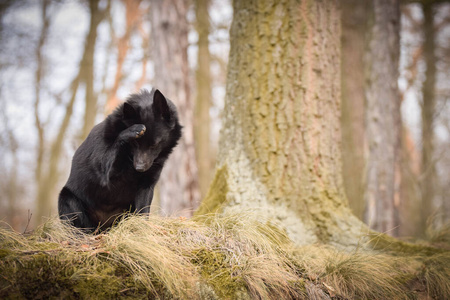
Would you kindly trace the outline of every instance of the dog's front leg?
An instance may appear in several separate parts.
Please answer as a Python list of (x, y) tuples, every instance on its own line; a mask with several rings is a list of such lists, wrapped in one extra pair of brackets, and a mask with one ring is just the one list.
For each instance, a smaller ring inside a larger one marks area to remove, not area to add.
[(120, 152), (124, 144), (132, 142), (137, 139), (141, 138), (144, 134), (146, 130), (145, 125), (141, 124), (134, 124), (120, 133), (113, 144), (109, 146), (107, 150), (96, 157), (101, 157), (100, 170), (99, 169), (100, 182), (102, 186), (107, 187), (109, 186), (110, 181), (116, 159), (120, 154)]
[(154, 191), (154, 187), (153, 186), (149, 186), (149, 187), (139, 189), (139, 190), (136, 195), (136, 197), (134, 203), (134, 211), (139, 214), (149, 214), (150, 212), (150, 207), (152, 200)]

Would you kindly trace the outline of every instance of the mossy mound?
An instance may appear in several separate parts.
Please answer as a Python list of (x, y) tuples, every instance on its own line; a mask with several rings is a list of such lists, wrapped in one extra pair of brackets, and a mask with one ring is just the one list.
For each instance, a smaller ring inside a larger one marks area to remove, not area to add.
[(147, 298), (166, 299), (420, 299), (428, 297), (436, 299), (450, 299), (449, 272), (450, 252), (428, 247), (426, 251), (417, 251), (416, 255), (401, 255), (380, 251), (355, 250), (351, 253), (343, 252), (325, 245), (316, 245), (305, 247), (296, 247), (279, 228), (265, 220), (258, 220), (249, 214), (219, 216), (213, 215), (197, 217), (193, 219), (152, 217), (130, 215), (123, 218), (108, 232), (97, 235), (88, 235), (56, 219), (52, 219), (31, 234), (23, 235), (7, 229), (0, 229), (0, 299), (40, 299), (44, 298), (85, 299)]

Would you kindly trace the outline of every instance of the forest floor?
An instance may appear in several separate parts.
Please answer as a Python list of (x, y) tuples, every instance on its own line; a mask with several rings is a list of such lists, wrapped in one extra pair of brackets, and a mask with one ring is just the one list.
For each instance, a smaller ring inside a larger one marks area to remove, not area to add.
[(352, 251), (343, 251), (326, 245), (294, 246), (282, 231), (267, 221), (257, 220), (250, 214), (222, 216), (210, 215), (191, 219), (175, 218), (128, 216), (107, 232), (96, 235), (85, 234), (55, 218), (51, 219), (32, 233), (21, 234), (4, 227), (0, 230), (0, 299), (40, 299), (44, 298), (87, 299), (147, 298), (156, 299), (450, 299), (450, 227), (435, 233), (431, 241), (413, 245), (393, 242), (374, 236), (371, 241), (378, 239), (385, 243), (377, 243), (376, 250), (370, 250), (365, 244)]

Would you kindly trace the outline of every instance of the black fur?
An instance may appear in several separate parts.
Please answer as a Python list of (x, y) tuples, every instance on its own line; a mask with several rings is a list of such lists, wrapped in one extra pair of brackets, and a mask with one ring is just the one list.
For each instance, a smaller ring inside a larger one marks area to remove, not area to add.
[(154, 187), (160, 176), (163, 165), (181, 137), (181, 127), (174, 104), (163, 96), (158, 90), (149, 91), (144, 90), (137, 94), (131, 95), (124, 104), (120, 106), (102, 122), (94, 127), (86, 139), (76, 151), (73, 158), (71, 172), (68, 180), (59, 195), (58, 207), (60, 218), (64, 220), (68, 220), (75, 226), (91, 232), (98, 227), (103, 230), (111, 226), (116, 216), (126, 211), (142, 213), (148, 213), (153, 196)]

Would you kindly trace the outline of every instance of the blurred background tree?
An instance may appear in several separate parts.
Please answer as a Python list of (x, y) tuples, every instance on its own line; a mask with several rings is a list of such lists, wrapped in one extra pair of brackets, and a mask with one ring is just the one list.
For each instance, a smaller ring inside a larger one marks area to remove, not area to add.
[(197, 64), (195, 81), (196, 85), (196, 93), (194, 121), (194, 134), (196, 145), (196, 156), (198, 167), (198, 179), (201, 197), (205, 196), (210, 183), (211, 171), (214, 165), (211, 150), (210, 126), (206, 125), (211, 123), (210, 110), (212, 103), (211, 99), (212, 95), (211, 84), (211, 57), (209, 49), (210, 19), (208, 11), (210, 6), (210, 0), (195, 0), (196, 29), (198, 36)]
[[(167, 214), (189, 216), (205, 194), (211, 180), (217, 147), (224, 99), (232, 8), (230, 1), (77, 0), (20, 0), (0, 2), (0, 174), (0, 217), (19, 231), (42, 222), (42, 217), (56, 214), (57, 193), (67, 178), (73, 153), (93, 125), (101, 120), (131, 93), (143, 88), (157, 87), (180, 107), (186, 137), (178, 149), (184, 155), (174, 155), (163, 179), (165, 183), (160, 188), (161, 211)], [(341, 62), (342, 96), (341, 117), (344, 190), (355, 215), (382, 231), (394, 235), (423, 237), (428, 225), (440, 226), (450, 219), (450, 117), (448, 100), (450, 93), (450, 4), (442, 1), (358, 1), (344, 0), (338, 9), (342, 9)], [(378, 131), (390, 138), (371, 134), (374, 119), (381, 126)], [(378, 177), (369, 176), (374, 168), (388, 170)], [(275, 65), (276, 51), (266, 58), (269, 65)], [(394, 88), (395, 99), (384, 95), (390, 87)], [(387, 54), (378, 55), (371, 46), (375, 44)], [(377, 18), (377, 11), (383, 18), (392, 13), (391, 21)], [(371, 149), (371, 145), (378, 145), (377, 156)], [(375, 86), (376, 79), (382, 79), (386, 82)], [(309, 11), (305, 17), (313, 18), (314, 12)], [(389, 223), (381, 219), (391, 215)], [(257, 44), (255, 51), (266, 46)]]
[(192, 212), (198, 205), (200, 198), (198, 183), (198, 172), (194, 141), (194, 102), (191, 92), (191, 84), (188, 57), (188, 44), (187, 1), (171, 0), (153, 0), (151, 4), (152, 45), (154, 61), (154, 70), (155, 74), (154, 83), (168, 98), (173, 100), (178, 109), (178, 113), (183, 129), (183, 135), (177, 146), (164, 166), (159, 183), (159, 189), (161, 213), (165, 215), (180, 214), (184, 216), (191, 216)]
[(388, 1), (384, 0), (368, 2), (367, 51), (365, 55), (365, 98), (366, 104), (365, 117), (367, 154), (365, 164), (365, 174), (364, 190), (365, 208), (364, 221), (372, 228), (380, 232), (389, 232), (393, 235), (398, 235), (399, 226), (400, 186), (401, 177), (400, 166), (400, 130), (401, 126), (400, 111), (400, 96), (398, 86), (400, 43), (400, 6), (399, 0)]
[[(350, 206), (356, 215), (376, 229), (397, 236), (424, 236), (427, 227), (448, 222), (448, 182), (445, 176), (435, 177), (434, 165), (446, 175), (448, 168), (448, 157), (444, 149), (448, 148), (448, 85), (442, 81), (438, 82), (433, 80), (435, 69), (440, 69), (439, 78), (448, 80), (449, 72), (448, 64), (449, 4), (444, 1), (406, 1), (400, 3), (400, 14), (390, 20), (380, 20), (396, 12), (399, 3), (395, 1), (358, 1), (344, 0), (342, 4), (342, 113), (341, 121), (343, 142), (343, 170), (345, 187)], [(433, 93), (440, 92), (441, 112), (433, 111)], [(440, 152), (433, 148), (433, 139), (440, 140)], [(375, 58), (374, 46), (385, 53)], [(426, 16), (424, 8), (430, 9), (434, 17)], [(395, 62), (396, 51), (400, 51), (399, 64)], [(431, 60), (435, 53), (440, 53), (440, 59)], [(378, 136), (368, 129), (378, 129)], [(379, 226), (383, 220), (391, 225)], [(432, 19), (432, 25), (426, 25), (427, 19)], [(400, 89), (395, 93), (396, 80)], [(440, 37), (429, 31), (439, 31)], [(386, 95), (392, 87), (391, 97)], [(374, 196), (373, 191), (384, 194)], [(376, 168), (379, 176), (374, 176)], [(387, 122), (390, 117), (394, 122)], [(376, 87), (377, 80), (381, 83)], [(379, 15), (377, 19), (377, 5)]]
[(365, 128), (365, 98), (364, 57), (366, 46), (367, 19), (369, 7), (365, 1), (353, 0), (344, 0), (342, 3), (342, 28), (341, 45), (342, 49), (341, 54), (342, 86), (341, 115), (342, 149), (343, 169), (344, 185), (350, 206), (356, 216), (362, 220), (365, 206), (363, 200), (364, 194), (364, 172), (365, 158), (364, 154)]

